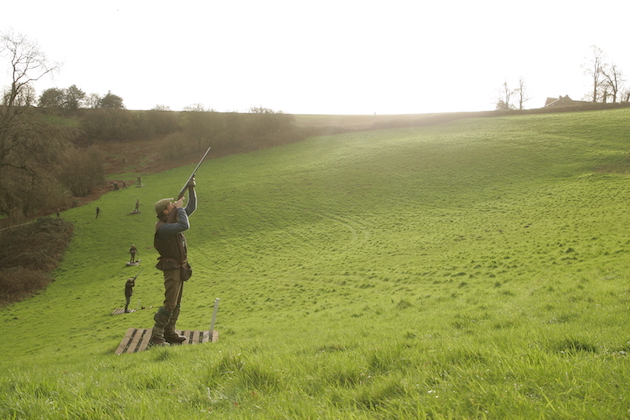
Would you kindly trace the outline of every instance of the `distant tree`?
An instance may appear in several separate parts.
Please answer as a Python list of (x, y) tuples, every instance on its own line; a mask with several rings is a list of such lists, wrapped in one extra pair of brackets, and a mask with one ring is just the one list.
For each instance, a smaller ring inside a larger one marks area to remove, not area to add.
[[(256, 150), (297, 141), (304, 139), (308, 132), (296, 127), (292, 115), (260, 106), (250, 108), (248, 113), (206, 111), (202, 105), (197, 104), (192, 106), (186, 107), (186, 111), (178, 113), (161, 113), (160, 117), (176, 116), (180, 118), (180, 125), (163, 137), (161, 152), (163, 158), (168, 160), (189, 158), (211, 145), (213, 155), (218, 156), (228, 153), (239, 152), (246, 150)], [(149, 111), (148, 114), (156, 113), (160, 111)]]
[(85, 106), (90, 109), (95, 109), (100, 107), (101, 105), (102, 97), (99, 95), (95, 93), (90, 93), (85, 99)]
[(606, 98), (608, 95), (608, 91), (612, 98), (612, 102), (616, 103), (624, 80), (623, 75), (620, 69), (614, 64), (604, 64), (601, 69), (601, 73), (603, 77), (602, 84), (606, 93), (604, 102), (606, 102)]
[(195, 151), (207, 148), (210, 142), (216, 139), (223, 126), (221, 116), (213, 110), (205, 110), (201, 104), (194, 104), (194, 105), (186, 107), (181, 119), (182, 123), (183, 133), (185, 137), (194, 148)]
[(290, 136), (294, 133), (294, 119), (292, 115), (285, 114), (281, 111), (274, 111), (271, 109), (260, 106), (258, 107), (251, 107), (248, 114), (244, 115), (241, 131), (243, 135), (241, 137), (242, 147), (251, 150), (285, 143)]
[(264, 106), (259, 106), (257, 107), (250, 107), (249, 112), (255, 114), (272, 114), (277, 113), (271, 109), (263, 107)]
[(169, 111), (171, 110), (169, 106), (164, 105), (160, 104), (157, 104), (156, 106), (152, 108), (152, 110), (157, 111)]
[(15, 112), (11, 108), (16, 105), (15, 101), (27, 90), (30, 85), (45, 76), (56, 72), (59, 68), (57, 64), (49, 62), (45, 55), (36, 43), (30, 40), (25, 35), (10, 33), (0, 33), (0, 55), (8, 56), (10, 64), (10, 69), (12, 76), (11, 84), (3, 103), (10, 112)]
[(97, 148), (83, 149), (74, 148), (76, 149), (69, 149), (64, 156), (61, 164), (59, 168), (59, 178), (62, 183), (68, 187), (75, 196), (82, 197), (91, 194), (95, 187), (105, 181), (102, 153)]
[(512, 103), (512, 99), (514, 95), (514, 91), (511, 90), (506, 80), (499, 91), (497, 98), (496, 107), (495, 109), (499, 111), (511, 110), (515, 109)]
[(131, 141), (146, 138), (147, 133), (142, 129), (141, 124), (143, 121), (140, 114), (127, 111), (123, 109), (99, 108), (82, 113), (79, 117), (79, 123), (81, 134), (77, 140), (77, 144), (86, 145), (92, 144), (96, 141)]
[(121, 97), (111, 93), (110, 90), (100, 101), (99, 107), (109, 109), (125, 109), (122, 98)]
[(39, 98), (38, 107), (43, 108), (62, 108), (64, 103), (64, 91), (60, 89), (56, 88), (50, 88), (43, 91)]
[(531, 99), (528, 95), (527, 90), (527, 86), (524, 78), (521, 75), (518, 82), (518, 87), (514, 90), (514, 94), (517, 98), (518, 106), (519, 111), (524, 109), (524, 103)]
[(75, 111), (82, 107), (85, 100), (86, 96), (85, 92), (80, 89), (74, 84), (64, 91), (64, 108), (69, 111)]
[(38, 106), (41, 108), (50, 108), (63, 109), (72, 112), (84, 107), (86, 103), (86, 93), (80, 89), (75, 85), (73, 85), (66, 89), (51, 88), (46, 90), (39, 96)]
[(184, 107), (184, 111), (191, 112), (208, 112), (212, 110), (210, 110), (205, 108), (203, 104), (197, 103)]
[(139, 121), (142, 125), (141, 130), (149, 136), (164, 136), (180, 130), (179, 115), (176, 113), (171, 112), (167, 110), (159, 110), (154, 108), (154, 109), (144, 112), (138, 113)]
[(285, 114), (281, 111), (273, 111), (272, 109), (261, 107), (250, 107), (250, 114), (255, 114), (249, 119), (249, 127), (250, 135), (256, 137), (261, 138), (268, 137), (263, 141), (268, 142), (270, 137), (275, 135), (282, 130), (284, 130), (291, 126), (293, 122), (293, 117), (289, 115)]
[(604, 65), (605, 55), (603, 51), (598, 47), (594, 45), (590, 46), (591, 54), (584, 66), (584, 73), (592, 79), (592, 92), (589, 99), (595, 104), (601, 96), (605, 97), (607, 95), (601, 95), (602, 79), (602, 70)]
[[(16, 97), (14, 101), (14, 106), (19, 107), (29, 107), (35, 105), (36, 96), (36, 92), (34, 88), (31, 84), (27, 84), (21, 89), (19, 93)], [(4, 103), (8, 102), (8, 97), (10, 94), (10, 90), (5, 91)]]
[(0, 213), (8, 214), (16, 220), (22, 215), (28, 215), (43, 205), (53, 189), (50, 183), (49, 168), (64, 145), (63, 133), (41, 123), (40, 119), (26, 106), (35, 101), (32, 83), (56, 71), (58, 66), (48, 61), (45, 55), (39, 48), (37, 44), (21, 34), (3, 33), (0, 36), (0, 56), (8, 59), (11, 84), (3, 98), (3, 105), (0, 109)]

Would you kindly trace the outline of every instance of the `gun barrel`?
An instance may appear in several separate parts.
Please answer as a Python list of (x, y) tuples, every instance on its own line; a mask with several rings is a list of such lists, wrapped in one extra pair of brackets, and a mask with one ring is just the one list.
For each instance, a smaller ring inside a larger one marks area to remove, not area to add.
[(187, 188), (189, 182), (195, 177), (196, 173), (196, 172), (202, 163), (205, 159), (211, 148), (212, 147), (208, 147), (208, 148), (199, 162), (187, 180), (183, 187), (180, 191), (177, 197), (177, 200), (181, 199), (184, 195)]

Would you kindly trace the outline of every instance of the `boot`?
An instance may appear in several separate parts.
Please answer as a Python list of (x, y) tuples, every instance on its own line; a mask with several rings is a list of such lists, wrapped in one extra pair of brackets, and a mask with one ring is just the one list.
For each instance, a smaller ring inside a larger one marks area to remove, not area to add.
[(167, 324), (164, 328), (163, 336), (165, 341), (171, 344), (180, 344), (187, 339), (186, 337), (177, 333), (175, 329), (176, 324), (180, 311), (180, 305), (177, 305), (174, 309), (172, 314)]
[(176, 331), (170, 332), (166, 332), (165, 330), (164, 336), (164, 340), (170, 344), (176, 345), (181, 343), (186, 340), (186, 337), (177, 333)]
[(154, 316), (154, 320), (155, 322), (148, 345), (151, 346), (167, 346), (170, 344), (164, 340), (164, 331), (166, 326), (169, 322), (172, 314), (165, 310), (163, 306), (158, 311)]
[(171, 345), (162, 338), (156, 337), (152, 335), (148, 343), (148, 347), (161, 346), (169, 346)]

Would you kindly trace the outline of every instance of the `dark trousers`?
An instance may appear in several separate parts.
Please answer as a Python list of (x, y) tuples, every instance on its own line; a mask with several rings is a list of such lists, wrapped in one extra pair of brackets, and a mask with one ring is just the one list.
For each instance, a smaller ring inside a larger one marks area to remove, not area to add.
[(180, 306), (183, 293), (183, 286), (184, 282), (181, 278), (181, 269), (175, 269), (173, 270), (164, 270), (165, 299), (163, 305), (154, 316), (155, 323), (153, 329), (152, 335), (159, 338), (163, 338), (165, 333), (170, 334), (174, 334), (176, 324), (180, 311)]

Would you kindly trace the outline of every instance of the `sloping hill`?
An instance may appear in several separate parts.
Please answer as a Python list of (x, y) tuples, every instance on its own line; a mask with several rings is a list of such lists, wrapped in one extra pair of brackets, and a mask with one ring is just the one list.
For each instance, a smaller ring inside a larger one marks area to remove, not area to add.
[[(64, 212), (63, 218), (75, 222), (75, 237), (52, 286), (36, 297), (0, 310), (0, 324), (16, 338), (0, 343), (6, 377), (0, 380), (0, 394), (7, 397), (0, 414), (52, 417), (55, 411), (44, 403), (52, 395), (71, 414), (89, 408), (98, 417), (168, 418), (169, 403), (186, 417), (201, 417), (209, 411), (233, 418), (345, 418), (474, 417), (513, 418), (587, 416), (594, 412), (606, 418), (626, 415), (628, 397), (627, 331), (628, 213), (628, 110), (462, 120), (436, 126), (351, 133), (311, 138), (301, 143), (209, 161), (198, 171), (199, 210), (191, 217), (192, 228), (187, 234), (195, 276), (186, 284), (180, 329), (207, 329), (214, 298), (220, 297), (219, 343), (115, 357), (111, 355), (128, 327), (151, 328), (153, 312), (161, 303), (161, 275), (153, 266), (157, 254), (152, 248), (153, 202), (177, 194), (192, 167), (184, 167), (145, 177), (146, 187), (111, 192), (90, 205)], [(131, 243), (139, 248), (144, 269), (133, 297), (148, 309), (121, 316), (109, 315), (123, 303), (124, 281), (138, 269), (125, 267)], [(143, 214), (130, 215), (138, 198)], [(96, 205), (103, 211), (96, 220)]]

